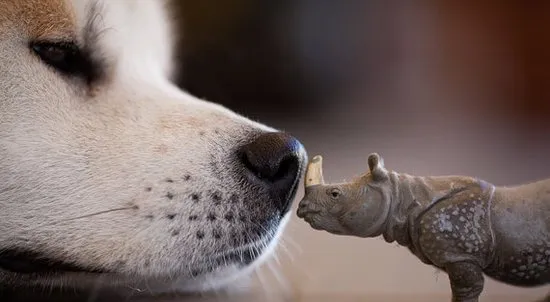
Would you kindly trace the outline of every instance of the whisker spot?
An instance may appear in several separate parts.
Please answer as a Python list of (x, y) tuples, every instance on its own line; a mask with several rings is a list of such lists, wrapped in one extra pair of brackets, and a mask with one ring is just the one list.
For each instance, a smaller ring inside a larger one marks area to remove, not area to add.
[(234, 220), (234, 216), (232, 212), (229, 212), (224, 215), (224, 219), (230, 222)]
[(191, 198), (193, 201), (194, 202), (198, 202), (200, 198), (198, 194), (193, 194), (192, 193)]
[(207, 217), (207, 218), (209, 221), (213, 221), (216, 220), (216, 215), (213, 213), (209, 213)]

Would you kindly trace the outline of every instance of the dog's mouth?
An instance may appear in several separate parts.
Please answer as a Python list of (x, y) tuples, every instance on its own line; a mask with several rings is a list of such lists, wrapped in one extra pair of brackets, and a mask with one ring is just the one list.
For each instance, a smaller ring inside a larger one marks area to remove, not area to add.
[[(0, 271), (2, 270), (13, 273), (29, 275), (59, 274), (72, 273), (101, 274), (106, 274), (111, 272), (101, 269), (85, 267), (80, 265), (70, 263), (60, 260), (51, 258), (39, 253), (12, 249), (8, 249), (0, 252)], [(207, 265), (202, 266), (200, 269), (194, 270), (193, 274), (198, 275), (210, 272), (220, 267), (231, 265), (236, 265), (243, 267), (250, 265), (261, 256), (274, 236), (265, 236), (262, 240), (245, 246), (217, 254), (209, 260)]]
[(264, 255), (265, 251), (273, 240), (275, 236), (268, 235), (256, 242), (237, 248), (215, 254), (208, 262), (193, 270), (192, 271), (193, 278), (200, 275), (209, 273), (220, 268), (228, 266), (235, 265), (241, 268), (246, 267), (250, 265)]
[(256, 260), (261, 252), (262, 251), (256, 248), (248, 247), (249, 248), (240, 249), (229, 251), (218, 256), (214, 258), (214, 264), (219, 266), (220, 265), (224, 265), (227, 263), (236, 263), (245, 266), (250, 264)]
[(47, 257), (38, 253), (18, 250), (5, 250), (0, 252), (0, 269), (3, 270), (15, 273), (24, 274), (48, 274), (71, 273), (79, 273), (100, 274), (107, 273), (106, 271), (98, 269), (88, 268)]

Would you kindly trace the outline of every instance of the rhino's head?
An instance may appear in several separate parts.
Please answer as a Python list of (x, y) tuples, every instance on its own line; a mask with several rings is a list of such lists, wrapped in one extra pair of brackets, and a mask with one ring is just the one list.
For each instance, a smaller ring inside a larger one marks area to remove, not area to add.
[(382, 231), (390, 208), (390, 183), (387, 171), (384, 167), (383, 160), (377, 153), (371, 153), (368, 158), (369, 172), (349, 182), (334, 184), (325, 184), (322, 171), (322, 156), (314, 156), (308, 166), (305, 181), (305, 195), (299, 204), (297, 215), (310, 224), (313, 229), (324, 230), (334, 234), (367, 237), (379, 236)]

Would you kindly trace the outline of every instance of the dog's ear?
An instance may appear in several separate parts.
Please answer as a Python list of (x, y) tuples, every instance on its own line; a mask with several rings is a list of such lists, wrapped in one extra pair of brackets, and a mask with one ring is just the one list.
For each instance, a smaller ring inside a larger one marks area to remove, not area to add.
[(388, 175), (388, 173), (384, 166), (383, 158), (378, 155), (380, 154), (375, 153), (371, 153), (368, 157), (368, 164), (371, 175), (373, 180), (378, 181), (386, 179)]

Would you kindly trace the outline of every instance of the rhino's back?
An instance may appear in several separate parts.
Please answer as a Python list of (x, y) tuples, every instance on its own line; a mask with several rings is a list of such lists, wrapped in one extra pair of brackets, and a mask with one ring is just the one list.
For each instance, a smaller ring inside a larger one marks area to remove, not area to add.
[(493, 242), (490, 224), (489, 202), (493, 193), (491, 185), (483, 183), (452, 194), (436, 202), (420, 216), (419, 246), (422, 252), (434, 265), (443, 268), (450, 263), (462, 261), (468, 261), (476, 263), (485, 268), (490, 261)]
[(496, 245), (494, 249), (493, 261), (485, 271), (488, 275), (501, 281), (517, 285), (530, 286), (546, 284), (550, 283), (550, 180), (544, 180), (530, 184), (507, 188), (497, 188), (491, 207), (491, 222)]

